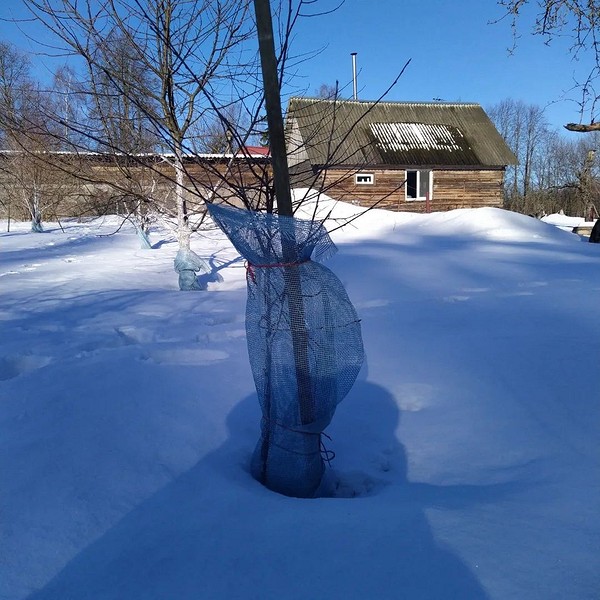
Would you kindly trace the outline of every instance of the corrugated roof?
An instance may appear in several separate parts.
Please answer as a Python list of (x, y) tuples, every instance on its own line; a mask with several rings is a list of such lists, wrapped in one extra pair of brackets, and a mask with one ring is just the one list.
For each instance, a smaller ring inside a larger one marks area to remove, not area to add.
[(384, 164), (419, 164), (428, 163), (452, 165), (457, 164), (468, 165), (479, 164), (478, 160), (461, 131), (455, 127), (443, 124), (411, 123), (374, 123), (369, 125), (369, 129)]
[(437, 103), (341, 101), (305, 98), (292, 98), (289, 102), (286, 125), (289, 134), (288, 147), (292, 164), (306, 158), (314, 165), (342, 165), (453, 166), (498, 167), (516, 163), (516, 159), (480, 105), (472, 103)]

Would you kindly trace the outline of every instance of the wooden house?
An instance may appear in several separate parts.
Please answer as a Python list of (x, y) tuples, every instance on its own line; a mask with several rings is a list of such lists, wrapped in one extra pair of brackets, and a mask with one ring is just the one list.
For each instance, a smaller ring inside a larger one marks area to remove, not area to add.
[(487, 206), (501, 207), (503, 203), (503, 180), (506, 167), (517, 163), (516, 159), (481, 106), (473, 103), (374, 102), (301, 98), (292, 98), (289, 103), (286, 121), (286, 136), (289, 164), (294, 186), (319, 188), (334, 199), (402, 211), (423, 212)]

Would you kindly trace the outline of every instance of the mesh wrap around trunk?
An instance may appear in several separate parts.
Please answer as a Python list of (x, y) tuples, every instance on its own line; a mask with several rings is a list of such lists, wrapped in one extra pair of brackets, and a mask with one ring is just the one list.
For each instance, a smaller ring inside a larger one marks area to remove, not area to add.
[(290, 496), (307, 497), (313, 496), (321, 481), (325, 465), (321, 453), (321, 434), (331, 421), (337, 405), (352, 387), (363, 361), (363, 349), (359, 319), (340, 280), (328, 269), (310, 258), (322, 259), (334, 252), (335, 247), (322, 223), (220, 206), (210, 205), (209, 212), (247, 262), (247, 289), (246, 328), (249, 357), (262, 413), (261, 436), (252, 459), (252, 474), (270, 489)]

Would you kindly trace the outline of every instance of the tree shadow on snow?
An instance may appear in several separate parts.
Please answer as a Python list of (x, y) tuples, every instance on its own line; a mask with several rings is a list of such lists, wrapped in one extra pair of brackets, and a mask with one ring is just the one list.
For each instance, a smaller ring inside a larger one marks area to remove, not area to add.
[(473, 572), (453, 550), (437, 542), (424, 510), (433, 506), (446, 510), (497, 501), (516, 490), (514, 486), (437, 486), (408, 482), (406, 474), (406, 452), (396, 436), (400, 415), (395, 399), (385, 389), (366, 381), (358, 381), (334, 418), (329, 445), (339, 454), (330, 475), (330, 497), (305, 500), (283, 497), (262, 487), (249, 473), (250, 456), (258, 437), (259, 411), (255, 394), (239, 402), (228, 415), (229, 438), (223, 445), (133, 509), (92, 544), (80, 551), (44, 588), (30, 595), (29, 600), (171, 599), (186, 600), (311, 598), (318, 599), (405, 599), (409, 600), (484, 599), (489, 597)]
[(218, 258), (214, 253), (207, 260), (210, 267), (210, 272), (200, 274), (195, 278), (203, 290), (207, 288), (209, 283), (222, 282), (223, 278), (219, 272), (220, 271), (237, 263), (241, 263), (243, 261), (242, 257), (237, 257), (229, 261), (224, 261)]

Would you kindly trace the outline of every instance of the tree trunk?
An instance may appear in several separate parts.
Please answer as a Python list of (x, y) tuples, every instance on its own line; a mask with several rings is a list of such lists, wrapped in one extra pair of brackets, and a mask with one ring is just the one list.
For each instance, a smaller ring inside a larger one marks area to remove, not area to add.
[(259, 48), (262, 70), (264, 91), (273, 173), (274, 186), (279, 215), (293, 216), (290, 185), (281, 103), (279, 81), (273, 34), (271, 13), (269, 0), (254, 0), (259, 42)]
[[(254, 0), (259, 40), (259, 48), (262, 70), (272, 163), (275, 195), (277, 200), (278, 214), (293, 217), (289, 174), (281, 105), (280, 90), (269, 0)], [(295, 264), (298, 260), (293, 235), (282, 237), (284, 262), (290, 266), (284, 268), (284, 275), (290, 322), (296, 367), (296, 375), (303, 425), (314, 421), (310, 388), (310, 376), (308, 364), (308, 334), (304, 326), (304, 308), (300, 278)]]
[[(273, 172), (274, 188), (279, 215), (293, 217), (289, 174), (281, 105), (279, 81), (269, 0), (254, 0), (267, 117)], [(299, 412), (302, 424), (307, 425), (314, 422), (314, 409), (311, 388), (310, 366), (308, 356), (308, 332), (305, 325), (303, 296), (300, 277), (297, 264), (298, 260), (294, 232), (289, 230), (288, 235), (281, 235), (284, 264), (283, 272), (292, 340)], [(320, 480), (321, 472), (315, 474)], [(269, 481), (263, 481), (268, 487)], [(319, 448), (317, 440), (317, 453)]]
[(29, 204), (31, 219), (31, 231), (38, 233), (43, 232), (42, 219), (38, 194), (36, 187), (34, 185), (34, 189), (30, 199)]
[(191, 233), (189, 225), (188, 214), (184, 191), (184, 180), (183, 151), (180, 142), (177, 142), (175, 150), (175, 162), (176, 188), (175, 192), (177, 212), (177, 231), (179, 250), (190, 251), (190, 241)]

